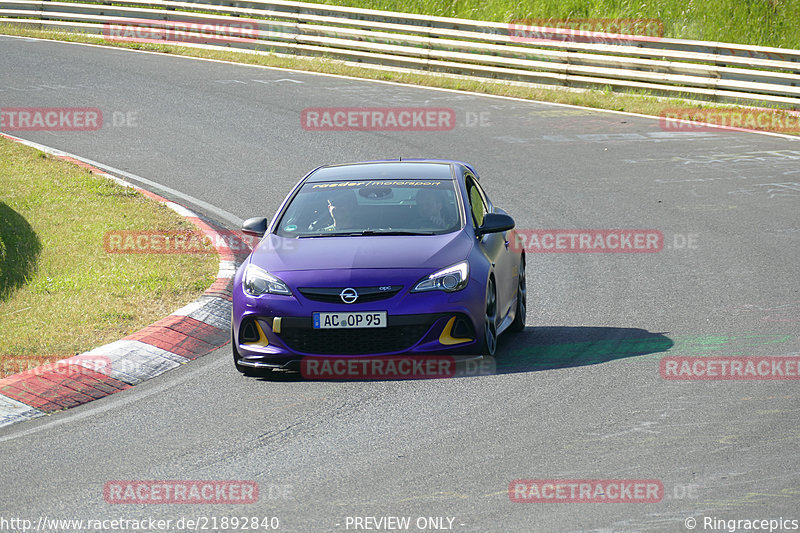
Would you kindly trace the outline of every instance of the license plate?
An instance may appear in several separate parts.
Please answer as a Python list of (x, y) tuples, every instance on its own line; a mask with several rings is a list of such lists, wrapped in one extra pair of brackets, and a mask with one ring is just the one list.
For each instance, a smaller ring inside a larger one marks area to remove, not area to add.
[(319, 312), (313, 313), (313, 317), (314, 329), (362, 328), (383, 328), (387, 327), (387, 311), (370, 312), (336, 312), (332, 313), (324, 312)]

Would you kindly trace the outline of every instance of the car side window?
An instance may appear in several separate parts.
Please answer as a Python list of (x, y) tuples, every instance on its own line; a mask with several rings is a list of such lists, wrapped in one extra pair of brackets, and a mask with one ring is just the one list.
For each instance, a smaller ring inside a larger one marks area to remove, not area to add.
[(466, 184), (472, 217), (475, 227), (478, 227), (483, 224), (484, 217), (487, 211), (487, 206), (480, 190), (471, 176), (467, 176), (466, 180)]

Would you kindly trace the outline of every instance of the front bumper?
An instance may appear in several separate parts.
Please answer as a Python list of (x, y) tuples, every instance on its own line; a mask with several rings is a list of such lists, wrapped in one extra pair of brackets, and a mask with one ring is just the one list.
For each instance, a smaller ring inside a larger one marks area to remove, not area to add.
[[(411, 294), (409, 282), (430, 273), (428, 269), (410, 271), (373, 270), (312, 272), (294, 273), (291, 286), (292, 296), (274, 295), (250, 296), (244, 292), (241, 281), (241, 269), (234, 280), (233, 291), (232, 339), (239, 364), (255, 368), (288, 368), (304, 357), (342, 357), (412, 355), (479, 355), (485, 304), (485, 285), (474, 279), (462, 290), (451, 293), (436, 291)], [(320, 287), (319, 279), (325, 279), (326, 285), (335, 287), (382, 286), (398, 287), (398, 292), (379, 300), (349, 304), (321, 301), (302, 293), (298, 287)], [(313, 312), (350, 312), (355, 311), (386, 311), (387, 328), (313, 329)]]
[(314, 329), (312, 319), (308, 317), (274, 317), (252, 314), (243, 317), (234, 336), (240, 365), (256, 368), (264, 367), (293, 369), (291, 364), (304, 356), (331, 357), (350, 357), (384, 355), (476, 355), (478, 349), (475, 330), (467, 316), (462, 313), (431, 313), (418, 315), (388, 315), (386, 328), (334, 329)]

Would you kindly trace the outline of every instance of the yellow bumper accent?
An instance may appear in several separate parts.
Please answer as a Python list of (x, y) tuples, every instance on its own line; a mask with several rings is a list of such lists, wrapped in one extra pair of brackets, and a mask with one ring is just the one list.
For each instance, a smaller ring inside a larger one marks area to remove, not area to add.
[(258, 320), (254, 320), (254, 323), (259, 335), (259, 339), (256, 341), (243, 343), (243, 345), (248, 346), (260, 346), (264, 347), (269, 345), (269, 341), (263, 331)]
[(472, 341), (474, 339), (468, 338), (454, 338), (452, 335), (452, 330), (456, 317), (451, 317), (442, 332), (439, 338), (439, 342), (444, 345), (453, 345)]

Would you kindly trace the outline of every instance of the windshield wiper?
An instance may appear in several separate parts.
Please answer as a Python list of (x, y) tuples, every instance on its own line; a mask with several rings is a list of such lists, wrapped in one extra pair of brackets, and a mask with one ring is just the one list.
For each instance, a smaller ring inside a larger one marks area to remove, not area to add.
[(434, 231), (411, 231), (389, 230), (363, 230), (365, 231), (329, 233), (327, 232), (322, 233), (299, 235), (298, 238), (340, 237), (369, 236), (377, 236), (381, 235), (386, 236), (417, 236), (434, 235)]
[(361, 234), (360, 232), (354, 233), (344, 233), (322, 232), (324, 233), (307, 234), (296, 236), (299, 238), (311, 238), (332, 237), (356, 236), (360, 236)]
[(380, 230), (366, 230), (362, 232), (361, 231), (360, 235), (369, 236), (376, 235), (399, 236), (409, 236), (430, 235), (434, 235), (434, 232), (430, 231), (411, 231), (389, 230), (382, 231)]

